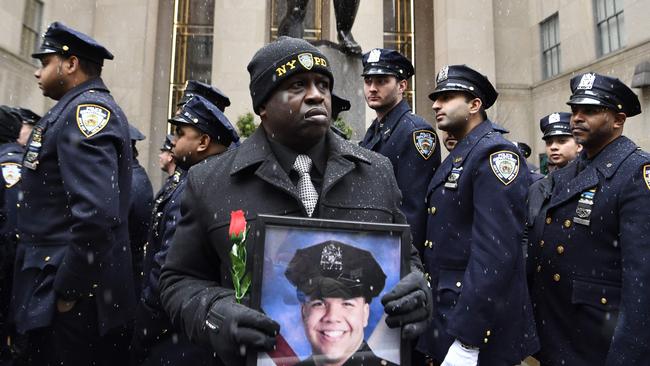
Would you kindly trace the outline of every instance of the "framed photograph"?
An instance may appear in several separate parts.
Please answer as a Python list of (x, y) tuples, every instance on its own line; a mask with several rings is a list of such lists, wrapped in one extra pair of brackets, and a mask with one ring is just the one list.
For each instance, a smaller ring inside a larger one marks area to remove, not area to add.
[(408, 346), (400, 337), (400, 330), (387, 328), (381, 297), (393, 288), (409, 270), (410, 247), (408, 225), (384, 224), (260, 215), (259, 220), (261, 229), (255, 243), (251, 305), (279, 323), (281, 328), (275, 351), (248, 355), (247, 366), (298, 366), (337, 363), (347, 360), (354, 364), (410, 365)]

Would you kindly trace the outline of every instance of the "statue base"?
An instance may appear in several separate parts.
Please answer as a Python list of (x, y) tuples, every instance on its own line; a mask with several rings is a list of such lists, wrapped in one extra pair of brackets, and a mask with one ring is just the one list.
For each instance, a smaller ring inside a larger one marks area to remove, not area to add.
[(363, 79), (361, 76), (363, 69), (362, 63), (360, 55), (349, 55), (343, 52), (338, 44), (328, 41), (317, 41), (313, 43), (329, 60), (334, 78), (334, 87), (333, 92), (340, 97), (350, 101), (351, 107), (349, 111), (341, 112), (339, 116), (348, 125), (353, 128), (353, 134), (350, 140), (357, 141), (362, 139), (366, 131), (365, 121), (366, 117), (366, 103), (363, 88)]

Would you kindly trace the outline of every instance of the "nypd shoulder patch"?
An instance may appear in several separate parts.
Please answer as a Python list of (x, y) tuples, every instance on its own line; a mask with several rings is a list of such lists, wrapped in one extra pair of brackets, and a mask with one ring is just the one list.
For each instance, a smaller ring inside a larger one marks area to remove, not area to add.
[(436, 144), (436, 136), (434, 132), (427, 130), (417, 130), (413, 132), (413, 142), (416, 149), (421, 156), (426, 160), (430, 158), (435, 150)]
[(512, 183), (518, 175), (520, 165), (519, 156), (514, 152), (503, 150), (505, 151), (499, 151), (491, 154), (489, 159), (491, 168), (496, 177), (505, 185)]
[(21, 165), (16, 163), (1, 163), (2, 174), (5, 182), (5, 188), (10, 188), (20, 181), (21, 177)]
[(81, 132), (87, 137), (91, 137), (101, 131), (107, 124), (110, 118), (110, 111), (101, 106), (93, 104), (82, 104), (77, 107), (76, 120), (77, 118), (77, 124)]
[(644, 165), (643, 170), (643, 174), (644, 180), (648, 189), (650, 189), (650, 165)]

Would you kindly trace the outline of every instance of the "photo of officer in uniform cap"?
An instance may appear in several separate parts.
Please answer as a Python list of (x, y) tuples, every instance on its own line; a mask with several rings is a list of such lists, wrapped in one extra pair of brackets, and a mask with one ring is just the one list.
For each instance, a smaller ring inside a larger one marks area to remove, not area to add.
[(381, 292), (385, 286), (386, 276), (379, 264), (370, 252), (335, 240), (330, 240), (302, 249), (298, 249), (288, 265), (285, 274), (290, 283), (296, 287), (298, 298), (301, 304), (301, 312), (305, 334), (312, 348), (312, 356), (298, 363), (299, 366), (320, 365), (396, 365), (375, 355), (364, 339), (364, 329), (368, 324), (370, 312), (370, 304)]

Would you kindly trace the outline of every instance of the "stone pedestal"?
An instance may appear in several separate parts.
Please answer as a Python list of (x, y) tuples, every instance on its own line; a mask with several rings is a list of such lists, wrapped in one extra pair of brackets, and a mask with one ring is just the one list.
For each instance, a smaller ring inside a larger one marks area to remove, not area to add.
[(361, 56), (354, 56), (348, 55), (340, 51), (337, 44), (327, 41), (319, 41), (313, 43), (329, 60), (334, 78), (334, 88), (333, 92), (340, 97), (349, 100), (351, 104), (351, 110), (340, 113), (340, 117), (354, 130), (351, 140), (356, 141), (362, 139), (365, 134), (365, 108), (366, 104), (363, 89), (363, 80), (361, 76), (363, 70)]

